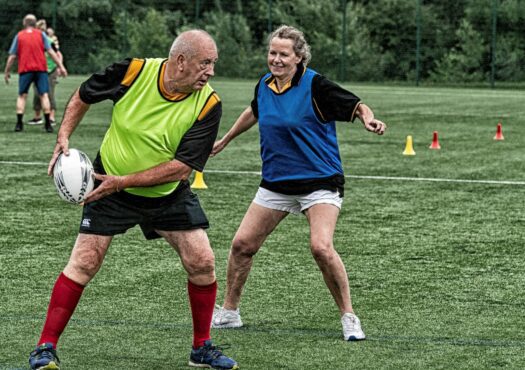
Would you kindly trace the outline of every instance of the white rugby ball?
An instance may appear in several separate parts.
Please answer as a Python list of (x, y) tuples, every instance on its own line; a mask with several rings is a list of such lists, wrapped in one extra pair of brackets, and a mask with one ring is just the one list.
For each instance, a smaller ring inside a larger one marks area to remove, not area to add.
[(64, 200), (68, 202), (77, 204), (82, 202), (87, 194), (93, 190), (94, 184), (94, 170), (91, 162), (86, 154), (76, 149), (69, 149), (69, 155), (67, 156), (63, 153), (60, 154), (54, 165), (53, 172), (55, 186), (60, 197)]

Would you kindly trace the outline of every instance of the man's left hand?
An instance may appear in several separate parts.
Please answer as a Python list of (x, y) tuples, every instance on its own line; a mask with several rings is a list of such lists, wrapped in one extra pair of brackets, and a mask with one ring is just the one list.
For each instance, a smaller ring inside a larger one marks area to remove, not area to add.
[(83, 204), (86, 204), (100, 199), (114, 193), (122, 190), (122, 176), (113, 176), (107, 175), (95, 174), (95, 179), (101, 181), (101, 184), (95, 189), (85, 196)]

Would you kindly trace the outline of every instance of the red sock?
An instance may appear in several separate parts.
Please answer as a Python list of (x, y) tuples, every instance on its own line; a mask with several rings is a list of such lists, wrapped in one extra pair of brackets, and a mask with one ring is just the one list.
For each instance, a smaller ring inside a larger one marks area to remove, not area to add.
[(205, 341), (211, 339), (210, 332), (214, 306), (216, 301), (217, 285), (216, 281), (210, 285), (204, 286), (199, 286), (188, 281), (188, 291), (193, 321), (193, 345), (194, 349), (203, 346)]
[(45, 343), (52, 343), (55, 349), (59, 338), (69, 321), (81, 297), (84, 287), (70, 279), (61, 272), (55, 284), (52, 292), (45, 322), (38, 345)]

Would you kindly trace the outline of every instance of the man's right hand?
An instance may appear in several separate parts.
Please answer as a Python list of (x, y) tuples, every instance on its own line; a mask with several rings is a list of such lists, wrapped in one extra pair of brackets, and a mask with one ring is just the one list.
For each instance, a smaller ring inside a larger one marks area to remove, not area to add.
[(4, 75), (4, 79), (7, 85), (8, 84), (9, 84), (10, 77), (10, 73), (8, 72), (7, 71)]
[(49, 176), (53, 176), (53, 168), (60, 154), (63, 153), (67, 156), (69, 155), (68, 143), (68, 139), (66, 137), (65, 139), (57, 138), (57, 142), (54, 149), (53, 154), (49, 163), (47, 172)]
[(67, 77), (68, 74), (66, 68), (64, 67), (58, 67), (57, 71), (59, 76), (63, 77)]

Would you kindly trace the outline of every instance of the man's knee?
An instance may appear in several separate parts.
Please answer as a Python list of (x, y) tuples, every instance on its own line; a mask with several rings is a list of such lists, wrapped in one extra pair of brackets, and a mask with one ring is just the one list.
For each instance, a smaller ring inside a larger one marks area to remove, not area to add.
[(214, 274), (215, 268), (215, 260), (213, 252), (212, 252), (202, 256), (202, 255), (197, 258), (193, 258), (192, 260), (188, 262), (186, 267), (190, 275), (205, 275)]
[(88, 280), (94, 277), (98, 271), (103, 261), (104, 257), (104, 253), (93, 246), (92, 248), (83, 248), (74, 252), (65, 270), (66, 270), (72, 275), (77, 277), (82, 278), (82, 280), (88, 279)]
[(107, 250), (113, 237), (109, 236), (93, 235), (80, 233), (78, 236), (68, 263), (64, 269), (64, 273), (73, 280), (81, 284), (85, 285), (96, 275), (102, 264)]

